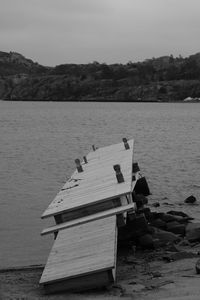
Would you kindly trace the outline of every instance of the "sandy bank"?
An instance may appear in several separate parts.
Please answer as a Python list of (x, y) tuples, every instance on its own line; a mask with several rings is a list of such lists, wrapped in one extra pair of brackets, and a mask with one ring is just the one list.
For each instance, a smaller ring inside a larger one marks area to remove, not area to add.
[[(197, 254), (200, 249), (200, 244), (192, 248), (187, 246), (178, 247), (179, 252), (170, 251), (161, 249), (152, 251), (137, 251), (135, 254), (132, 250), (126, 251), (119, 251), (117, 273), (117, 283), (105, 290), (93, 291), (76, 294), (65, 293), (54, 295), (45, 295), (42, 288), (38, 284), (44, 266), (33, 266), (21, 268), (17, 268), (0, 270), (0, 299), (4, 300), (8, 299), (17, 300), (21, 299), (25, 300), (46, 299), (71, 299), (75, 300), (84, 299), (122, 299), (151, 300), (164, 299), (173, 300), (199, 300), (200, 290), (200, 275), (196, 275), (195, 266), (196, 262), (199, 258)], [(174, 254), (189, 252), (191, 257), (187, 258), (183, 255), (177, 258)], [(178, 260), (169, 262), (164, 258), (173, 257)]]

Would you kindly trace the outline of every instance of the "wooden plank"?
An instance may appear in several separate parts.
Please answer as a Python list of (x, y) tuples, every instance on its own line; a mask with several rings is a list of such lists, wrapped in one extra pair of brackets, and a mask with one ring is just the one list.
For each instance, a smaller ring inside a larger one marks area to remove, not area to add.
[[(72, 189), (66, 190), (65, 189), (60, 191), (57, 195), (56, 199), (55, 197), (55, 202), (58, 201), (63, 198), (68, 197), (72, 197), (73, 195), (73, 199), (80, 196), (83, 197), (84, 195), (88, 195), (87, 196), (91, 193), (94, 193), (95, 191), (102, 190), (102, 187), (104, 191), (111, 186), (118, 186), (120, 185), (116, 182), (116, 178), (110, 178), (110, 180), (107, 180), (107, 178), (104, 178), (94, 185), (92, 181), (88, 181), (87, 184), (84, 184), (84, 181), (80, 187), (75, 186), (73, 190)], [(131, 174), (135, 176), (135, 180), (132, 181), (132, 189), (131, 189), (132, 191), (137, 181), (141, 176), (139, 171), (133, 174)], [(52, 202), (53, 204), (54, 202), (54, 201)]]
[(41, 277), (40, 284), (45, 284), (75, 277), (112, 269), (115, 267), (116, 243), (116, 215), (98, 220), (78, 226), (73, 227), (59, 232), (57, 238), (54, 243), (45, 268)]
[(47, 218), (45, 217), (53, 216), (62, 212), (71, 211), (74, 209), (80, 209), (89, 205), (102, 202), (106, 200), (110, 200), (123, 195), (127, 194), (127, 187), (124, 183), (123, 188), (118, 188), (118, 186), (114, 187), (111, 187), (106, 190), (106, 195), (100, 190), (96, 192), (93, 196), (89, 195), (84, 196), (83, 198), (71, 199), (72, 202), (69, 202), (63, 201), (62, 206), (58, 205), (54, 207), (49, 207), (48, 212), (48, 214), (43, 214), (42, 218)]
[(63, 202), (61, 207), (58, 202), (57, 206), (49, 207), (48, 211), (48, 215), (45, 214), (41, 217), (43, 218), (54, 215), (64, 212), (82, 208), (85, 207), (96, 204), (96, 203), (105, 202), (105, 200), (110, 200), (120, 196), (128, 194), (126, 185), (124, 185), (123, 188), (118, 189), (118, 186), (114, 187), (108, 187), (106, 191), (106, 195), (105, 196), (105, 192), (100, 189), (96, 191), (94, 195), (88, 194), (78, 198), (73, 198), (72, 197), (71, 202), (67, 201), (65, 201), (65, 199), (60, 198), (60, 203)]
[[(101, 148), (93, 152), (89, 153), (87, 157), (88, 163), (83, 165), (83, 172), (79, 173), (76, 170), (70, 179), (69, 179), (43, 214), (42, 218), (51, 216), (63, 211), (71, 210), (89, 205), (94, 202), (103, 201), (125, 194), (130, 193), (132, 189), (132, 168), (133, 150), (134, 140), (129, 140), (130, 150), (125, 150), (123, 143)], [(118, 184), (113, 167), (114, 164), (120, 164), (125, 181), (126, 182)]]
[[(121, 206), (121, 198), (115, 198), (104, 202), (100, 202), (86, 206), (80, 209), (76, 209), (64, 212), (59, 213), (61, 214), (55, 215), (54, 214), (55, 221), (56, 219), (56, 224), (67, 222), (69, 221), (94, 214), (107, 210), (117, 207)], [(60, 215), (60, 219), (56, 217)], [(125, 203), (128, 204), (128, 201)]]
[[(88, 159), (94, 158), (99, 156), (100, 154), (101, 156), (105, 155), (107, 156), (108, 154), (113, 155), (113, 152), (117, 153), (118, 152), (122, 151), (126, 148), (124, 148), (124, 143), (117, 143), (119, 144), (114, 144), (107, 146), (99, 148), (95, 151), (91, 151), (87, 156)], [(134, 140), (130, 140), (128, 141), (130, 148), (134, 146)]]
[[(131, 159), (130, 155), (128, 156), (120, 157), (117, 159), (113, 161), (110, 159), (106, 162), (99, 160), (97, 165), (94, 166), (93, 164), (89, 163), (85, 165), (86, 166), (82, 168), (85, 170), (81, 173), (75, 172), (74, 173), (71, 177), (68, 182), (67, 181), (63, 187), (63, 189), (64, 189), (72, 187), (76, 185), (79, 187), (84, 185), (88, 185), (91, 181), (96, 181), (99, 179), (103, 179), (105, 183), (109, 178), (113, 178), (115, 174), (113, 169), (113, 165), (119, 163), (121, 163), (121, 169), (123, 173), (123, 175), (128, 177), (128, 179), (130, 175), (129, 173), (131, 169), (130, 160)], [(90, 181), (87, 180), (89, 179)]]
[(122, 214), (122, 213), (135, 209), (135, 203), (132, 203), (121, 207), (119, 207), (98, 213), (85, 217), (77, 219), (51, 227), (43, 230), (41, 234), (42, 235), (44, 235), (68, 228), (86, 223), (97, 220), (114, 215)]
[[(109, 199), (108, 194), (108, 190), (106, 191), (107, 195), (106, 199), (105, 199), (104, 195), (104, 191), (102, 191), (100, 187), (93, 196), (89, 196), (91, 195), (89, 193), (85, 195), (83, 194), (81, 199), (77, 198), (71, 198), (71, 202), (67, 201), (62, 204), (62, 206), (58, 205), (56, 206), (58, 207), (52, 206), (54, 207), (49, 206), (48, 213), (48, 215), (43, 215), (42, 218), (53, 216), (60, 213), (64, 213), (68, 211), (79, 210), (84, 208), (86, 209), (90, 207), (95, 205), (97, 203), (105, 203), (103, 202), (111, 200), (117, 197), (112, 197), (113, 193), (113, 187), (107, 186), (109, 187), (107, 188), (111, 190), (111, 196)], [(115, 195), (116, 193), (119, 198), (123, 195), (129, 195), (129, 193), (126, 193), (126, 186), (123, 194), (121, 187), (119, 192), (116, 191), (118, 190), (115, 190)], [(132, 192), (135, 186), (136, 182), (140, 176), (139, 172), (134, 174), (136, 175), (135, 176), (136, 180), (132, 182), (131, 188), (131, 192)], [(118, 184), (115, 185), (116, 189), (118, 188)], [(85, 205), (81, 203), (84, 201)], [(86, 199), (87, 201), (87, 205), (86, 203)]]
[(81, 291), (98, 288), (107, 286), (109, 284), (113, 283), (115, 279), (114, 278), (116, 272), (114, 270), (109, 270), (98, 272), (94, 274), (90, 274), (74, 278), (73, 278), (62, 280), (48, 284), (44, 284), (44, 287), (46, 294), (54, 293), (64, 291), (69, 291), (73, 292)]

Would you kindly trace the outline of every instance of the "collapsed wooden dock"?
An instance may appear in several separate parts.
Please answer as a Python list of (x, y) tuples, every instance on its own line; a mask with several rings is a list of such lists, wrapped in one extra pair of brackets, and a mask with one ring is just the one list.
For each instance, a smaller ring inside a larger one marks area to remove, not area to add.
[(126, 225), (126, 217), (127, 213), (133, 213), (135, 209), (135, 204), (132, 197), (135, 185), (140, 176), (139, 169), (133, 170), (133, 160), (134, 140), (127, 141), (125, 137), (121, 143), (97, 149), (94, 145), (92, 151), (84, 158), (82, 163), (79, 159), (75, 160), (76, 166), (76, 170), (71, 177), (65, 184), (55, 198), (42, 215), (42, 218), (54, 217), (56, 225), (43, 230), (41, 234), (45, 235), (53, 232), (55, 236), (55, 241), (51, 251), (45, 268), (41, 278), (40, 283), (48, 293), (66, 290), (73, 290), (77, 291), (92, 288), (105, 286), (115, 281), (116, 273), (117, 241), (117, 227)]

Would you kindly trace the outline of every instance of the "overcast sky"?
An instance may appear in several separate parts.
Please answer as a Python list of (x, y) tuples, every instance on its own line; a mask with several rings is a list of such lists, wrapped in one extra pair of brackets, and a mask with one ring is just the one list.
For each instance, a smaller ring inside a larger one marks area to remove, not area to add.
[(0, 0), (0, 51), (15, 51), (44, 65), (48, 65), (52, 66), (63, 63), (86, 63), (96, 61), (110, 63), (127, 63), (129, 60), (135, 62), (143, 59), (173, 54), (175, 56), (181, 55), (185, 57), (200, 51), (200, 0)]

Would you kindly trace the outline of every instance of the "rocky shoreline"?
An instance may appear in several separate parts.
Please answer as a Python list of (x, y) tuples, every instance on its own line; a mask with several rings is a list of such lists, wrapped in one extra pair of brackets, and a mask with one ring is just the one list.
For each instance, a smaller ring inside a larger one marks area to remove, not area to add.
[[(117, 271), (117, 280), (115, 284), (103, 290), (98, 290), (75, 294), (65, 293), (49, 296), (45, 295), (43, 289), (39, 287), (38, 283), (43, 270), (44, 266), (40, 265), (6, 269), (0, 270), (0, 293), (1, 299), (67, 299), (99, 299), (139, 299), (178, 299), (188, 299), (186, 300), (198, 299), (200, 291), (199, 279), (200, 239), (200, 224), (194, 222), (193, 218), (189, 216), (181, 211), (171, 210), (166, 213), (154, 211), (161, 205), (157, 202), (148, 204), (148, 198), (138, 194), (134, 196), (138, 207), (137, 213), (128, 215), (126, 226), (119, 228)], [(198, 205), (196, 198), (192, 196), (187, 198), (184, 202), (184, 205)]]
[(0, 99), (19, 101), (75, 101), (122, 102), (181, 102), (189, 96), (193, 98), (199, 98), (200, 94), (200, 52), (186, 58), (169, 56), (165, 56), (149, 59), (142, 62), (129, 62), (126, 64), (115, 63), (110, 65), (103, 63), (94, 62), (86, 64), (63, 64), (53, 67), (49, 67), (38, 64), (18, 53), (14, 52), (4, 52), (0, 51)]
[[(181, 211), (171, 210), (165, 213), (163, 212), (156, 212), (151, 210), (150, 207), (146, 207), (148, 200), (145, 196), (141, 194), (135, 195), (135, 200), (137, 207), (136, 215), (134, 214), (128, 214), (127, 222), (126, 226), (119, 229), (119, 240), (120, 244), (125, 245), (131, 243), (136, 247), (140, 247), (146, 249), (154, 249), (158, 247), (162, 247), (170, 243), (175, 243), (183, 239), (189, 243), (195, 243), (200, 241), (200, 223), (192, 223), (193, 218), (189, 216), (185, 213)], [(197, 201), (195, 197), (191, 195), (184, 201), (185, 205), (196, 205)], [(156, 202), (151, 204), (152, 207), (159, 207), (161, 203)]]

